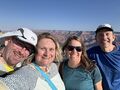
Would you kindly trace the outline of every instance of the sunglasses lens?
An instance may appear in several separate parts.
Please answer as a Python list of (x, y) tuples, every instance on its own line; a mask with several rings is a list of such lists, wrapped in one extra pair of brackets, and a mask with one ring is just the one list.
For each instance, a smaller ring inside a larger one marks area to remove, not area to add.
[(76, 49), (76, 51), (81, 52), (82, 50), (83, 49), (79, 46), (75, 47), (76, 46), (69, 46), (66, 48), (70, 51), (74, 51), (72, 50)]
[(66, 48), (70, 51), (73, 51), (74, 49), (74, 47), (73, 46), (69, 46)]
[(81, 51), (82, 51), (81, 47), (76, 47), (76, 51), (80, 52)]

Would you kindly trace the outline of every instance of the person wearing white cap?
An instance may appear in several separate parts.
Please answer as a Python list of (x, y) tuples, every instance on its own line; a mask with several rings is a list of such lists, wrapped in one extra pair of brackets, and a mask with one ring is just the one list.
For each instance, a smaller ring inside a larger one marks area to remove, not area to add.
[(97, 43), (97, 46), (94, 46), (87, 51), (89, 58), (92, 58), (90, 59), (95, 60), (100, 70), (102, 75), (103, 89), (104, 90), (120, 90), (120, 45), (116, 43), (115, 44), (115, 39), (116, 37), (114, 33), (114, 31), (111, 25), (109, 24), (102, 24), (104, 25), (99, 25), (95, 32), (96, 34), (95, 38)]
[(38, 36), (38, 41), (36, 47), (36, 51), (35, 56), (31, 63), (22, 67), (18, 70), (17, 70), (13, 73), (10, 75), (8, 75), (4, 78), (0, 78), (0, 89), (11, 90), (65, 90), (65, 87), (63, 82), (58, 71), (58, 67), (57, 66), (54, 62), (55, 61), (60, 62), (62, 59), (62, 51), (58, 42), (50, 33), (43, 33)]
[(26, 59), (35, 51), (35, 47), (37, 42), (37, 35), (29, 29), (27, 28), (19, 28), (18, 30), (4, 33), (5, 34), (0, 35), (0, 39), (4, 40), (4, 42), (5, 43), (1, 44), (0, 55), (0, 76), (2, 76), (8, 72), (14, 71), (15, 68), (18, 63), (22, 62)]

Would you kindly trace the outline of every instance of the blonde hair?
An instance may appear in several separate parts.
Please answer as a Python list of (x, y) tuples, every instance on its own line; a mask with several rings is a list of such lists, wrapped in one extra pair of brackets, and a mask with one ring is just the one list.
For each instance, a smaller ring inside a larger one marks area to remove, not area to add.
[(62, 55), (62, 51), (58, 41), (56, 40), (54, 36), (47, 32), (43, 32), (45, 33), (39, 34), (38, 39), (38, 43), (41, 39), (46, 38), (50, 39), (54, 42), (56, 51), (55, 60), (53, 61), (57, 62), (61, 62), (63, 58)]

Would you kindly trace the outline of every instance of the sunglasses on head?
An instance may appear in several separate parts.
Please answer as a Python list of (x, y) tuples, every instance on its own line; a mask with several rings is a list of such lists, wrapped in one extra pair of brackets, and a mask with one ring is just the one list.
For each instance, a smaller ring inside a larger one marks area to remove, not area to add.
[(73, 51), (75, 48), (77, 52), (81, 52), (82, 51), (82, 47), (80, 46), (73, 46), (69, 45), (68, 47), (67, 45), (67, 49), (70, 51)]

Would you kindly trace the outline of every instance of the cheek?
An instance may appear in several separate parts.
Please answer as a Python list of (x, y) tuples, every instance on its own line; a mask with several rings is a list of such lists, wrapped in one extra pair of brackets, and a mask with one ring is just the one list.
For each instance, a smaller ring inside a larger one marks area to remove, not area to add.
[(45, 52), (43, 51), (39, 51), (37, 52), (35, 57), (39, 59), (42, 59), (40, 58), (44, 57)]
[(72, 52), (66, 51), (65, 54), (67, 57), (68, 59), (70, 57), (70, 53)]
[(100, 41), (102, 39), (100, 38), (96, 38), (96, 41)]
[(81, 58), (82, 52), (77, 53), (79, 54), (79, 58), (80, 56)]
[(5, 56), (8, 57), (14, 57), (13, 49), (8, 47), (5, 49)]
[(49, 55), (49, 59), (50, 61), (54, 61), (56, 56), (56, 53), (50, 53)]
[(25, 51), (25, 55), (27, 58), (30, 54), (30, 52), (29, 51)]
[(41, 59), (43, 55), (42, 53), (37, 53), (35, 57), (38, 59)]
[(38, 50), (36, 54), (36, 55), (40, 55), (40, 56), (44, 54), (44, 51), (40, 50)]
[(56, 53), (54, 52), (50, 54), (53, 55), (51, 56), (55, 57)]

